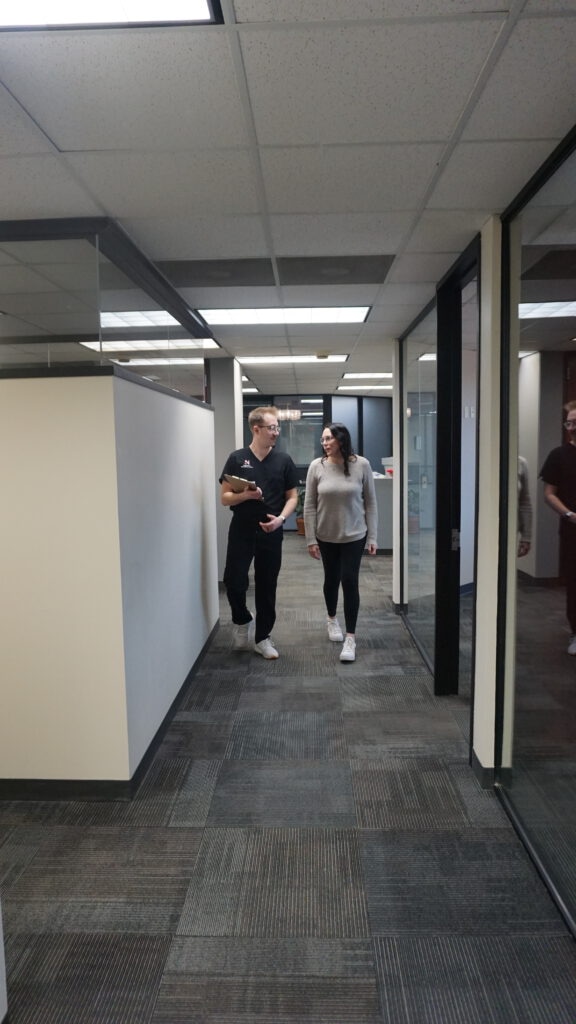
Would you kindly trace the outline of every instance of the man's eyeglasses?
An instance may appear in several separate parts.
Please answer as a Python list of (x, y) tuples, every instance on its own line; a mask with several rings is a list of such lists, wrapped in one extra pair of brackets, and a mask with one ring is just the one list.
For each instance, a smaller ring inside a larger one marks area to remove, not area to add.
[(565, 421), (563, 425), (565, 429), (576, 429), (576, 420), (571, 420), (573, 421)]
[(281, 432), (281, 428), (280, 428), (276, 425), (268, 425), (264, 424), (260, 426), (262, 426), (267, 430), (278, 434)]

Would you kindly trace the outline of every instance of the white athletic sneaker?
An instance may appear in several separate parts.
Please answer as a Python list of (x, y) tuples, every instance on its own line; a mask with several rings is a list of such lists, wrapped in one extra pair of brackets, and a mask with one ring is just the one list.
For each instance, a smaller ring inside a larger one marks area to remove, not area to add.
[(254, 651), (266, 659), (272, 660), (273, 659), (277, 659), (279, 656), (278, 652), (273, 645), (269, 637), (254, 645)]
[(234, 650), (252, 650), (254, 646), (255, 621), (253, 617), (249, 622), (241, 625), (233, 624), (233, 636), (232, 645)]
[(340, 662), (355, 662), (355, 652), (356, 646), (354, 637), (346, 635), (340, 656)]
[(338, 642), (342, 642), (344, 638), (342, 630), (336, 617), (332, 619), (328, 618), (327, 623), (328, 637), (330, 641)]
[(572, 635), (570, 638), (569, 644), (567, 648), (567, 653), (570, 655), (576, 655), (576, 635)]

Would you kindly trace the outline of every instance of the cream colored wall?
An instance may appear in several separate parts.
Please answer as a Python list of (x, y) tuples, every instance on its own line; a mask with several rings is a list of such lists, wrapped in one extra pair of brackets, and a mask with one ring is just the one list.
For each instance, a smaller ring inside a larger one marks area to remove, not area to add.
[(0, 461), (3, 485), (0, 506), (0, 620), (2, 624), (0, 667), (2, 710), (0, 717), (0, 777), (27, 779), (121, 779), (129, 777), (126, 716), (112, 378), (18, 379), (0, 381)]

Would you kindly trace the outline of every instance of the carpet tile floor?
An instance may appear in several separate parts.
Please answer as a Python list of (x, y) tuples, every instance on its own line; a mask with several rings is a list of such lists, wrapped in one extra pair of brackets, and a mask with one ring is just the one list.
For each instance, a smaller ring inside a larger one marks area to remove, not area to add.
[[(356, 663), (339, 663), (339, 645), (327, 641), (319, 565), (308, 558), (303, 538), (288, 534), (278, 594), (277, 662), (232, 650), (229, 611), (223, 597), (220, 628), (189, 685), (136, 797), (130, 802), (0, 802), (0, 873), (9, 991), (10, 1024), (576, 1024), (576, 946), (494, 793), (480, 788), (468, 764), (469, 707), (465, 698), (434, 698), (429, 674), (391, 603), (391, 561), (385, 555), (363, 560)], [(567, 807), (574, 774), (566, 770)], [(546, 781), (539, 783), (542, 809), (547, 800)], [(559, 852), (568, 862), (573, 842)], [(542, 814), (542, 828), (555, 828)], [(533, 710), (546, 714), (546, 702)]]

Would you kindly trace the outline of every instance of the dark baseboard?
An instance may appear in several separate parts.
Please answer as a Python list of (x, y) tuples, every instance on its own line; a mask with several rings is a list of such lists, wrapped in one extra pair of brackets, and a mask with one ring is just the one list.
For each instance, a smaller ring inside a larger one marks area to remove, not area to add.
[(181, 700), (183, 693), (193, 678), (219, 627), (218, 620), (162, 721), (132, 777), (126, 780), (65, 780), (43, 779), (0, 779), (0, 801), (28, 800), (35, 801), (69, 801), (74, 800), (97, 801), (129, 801), (134, 797), (161, 743)]
[(474, 751), (472, 751), (471, 760), (471, 766), (477, 780), (483, 789), (490, 789), (494, 788), (495, 781), (496, 777), (494, 768), (487, 768), (481, 765)]

